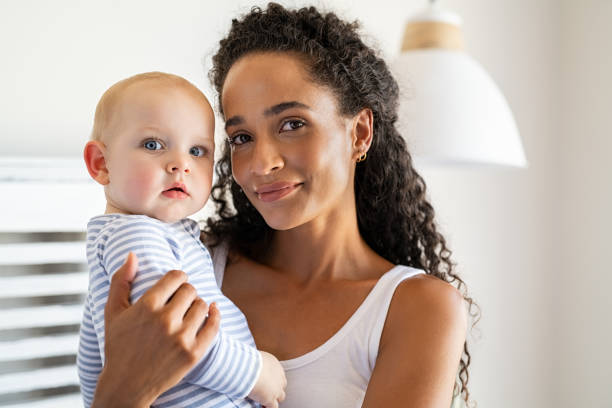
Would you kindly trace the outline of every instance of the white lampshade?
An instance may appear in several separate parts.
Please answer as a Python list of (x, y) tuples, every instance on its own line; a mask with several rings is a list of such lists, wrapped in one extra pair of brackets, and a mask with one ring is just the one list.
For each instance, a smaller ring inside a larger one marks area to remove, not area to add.
[(404, 42), (404, 50), (391, 66), (400, 86), (399, 130), (407, 141), (409, 150), (417, 161), (426, 164), (490, 164), (523, 167), (527, 164), (517, 127), (510, 109), (503, 95), (485, 70), (474, 60), (462, 51), (462, 41), (460, 29), (460, 19), (455, 15), (441, 11), (434, 5), (408, 22)]

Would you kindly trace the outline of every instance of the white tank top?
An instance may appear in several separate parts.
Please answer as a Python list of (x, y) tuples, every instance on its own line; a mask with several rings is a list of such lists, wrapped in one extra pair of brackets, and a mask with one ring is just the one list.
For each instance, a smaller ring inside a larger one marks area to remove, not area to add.
[[(425, 272), (407, 266), (397, 265), (383, 275), (378, 281), (362, 303), (340, 330), (324, 343), (312, 351), (293, 359), (282, 361), (288, 382), (285, 401), (279, 405), (283, 408), (307, 408), (318, 407), (351, 408), (361, 407), (370, 378), (377, 358), (380, 339), (390, 303), (396, 288), (404, 280)], [(217, 284), (221, 287), (227, 256), (227, 246), (221, 245), (214, 248), (213, 261)]]

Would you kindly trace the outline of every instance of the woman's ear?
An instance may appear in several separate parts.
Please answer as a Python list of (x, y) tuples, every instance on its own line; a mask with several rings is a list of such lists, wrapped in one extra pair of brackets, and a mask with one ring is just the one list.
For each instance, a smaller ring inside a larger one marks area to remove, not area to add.
[(101, 141), (92, 140), (85, 145), (84, 152), (84, 158), (88, 171), (92, 178), (102, 185), (106, 185), (109, 184), (109, 176), (104, 155), (106, 150), (105, 146)]
[(361, 161), (365, 159), (365, 155), (370, 148), (373, 138), (373, 114), (371, 108), (364, 108), (355, 115), (353, 119), (353, 160), (357, 161)]

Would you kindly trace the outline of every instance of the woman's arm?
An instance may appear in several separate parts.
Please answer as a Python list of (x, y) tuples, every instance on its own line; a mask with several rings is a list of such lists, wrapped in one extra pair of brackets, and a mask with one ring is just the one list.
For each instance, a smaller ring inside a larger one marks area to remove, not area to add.
[[(108, 289), (111, 277), (123, 262), (129, 251), (135, 254), (139, 261), (139, 269), (132, 283), (130, 301), (134, 304), (160, 279), (171, 269), (181, 270), (184, 265), (190, 265), (199, 262), (197, 267), (202, 273), (190, 276), (189, 280), (194, 282), (193, 298), (200, 297), (210, 303), (216, 300), (222, 303), (221, 293), (217, 286), (211, 264), (209, 269), (206, 259), (206, 255), (195, 241), (185, 242), (175, 236), (175, 232), (166, 225), (145, 217), (120, 217), (104, 225), (99, 235), (98, 251), (101, 267), (92, 269), (89, 287), (96, 288), (91, 307), (94, 321), (101, 322), (95, 326), (100, 344), (104, 344), (104, 306), (106, 302), (102, 288)], [(254, 387), (261, 371), (262, 358), (257, 349), (231, 335), (231, 331), (221, 325), (218, 335), (205, 355), (198, 363), (184, 378), (184, 382), (218, 392), (232, 398), (245, 398)], [(276, 387), (263, 381), (263, 391), (269, 392), (280, 387), (280, 382)], [(173, 394), (179, 390), (172, 389)]]
[(105, 364), (94, 395), (93, 407), (147, 407), (163, 392), (176, 384), (202, 357), (212, 342), (219, 328), (220, 317), (216, 307), (208, 307), (204, 301), (194, 296), (195, 290), (187, 282), (187, 275), (180, 271), (170, 271), (165, 275), (132, 306), (129, 301), (131, 284), (135, 276), (138, 263), (134, 255), (130, 254), (125, 264), (113, 275), (107, 303), (105, 309)]
[(413, 408), (450, 408), (453, 388), (465, 339), (467, 322), (463, 297), (454, 287), (434, 277), (425, 275), (409, 279), (399, 285), (392, 299), (380, 342), (377, 360), (362, 407), (398, 406), (409, 406)]

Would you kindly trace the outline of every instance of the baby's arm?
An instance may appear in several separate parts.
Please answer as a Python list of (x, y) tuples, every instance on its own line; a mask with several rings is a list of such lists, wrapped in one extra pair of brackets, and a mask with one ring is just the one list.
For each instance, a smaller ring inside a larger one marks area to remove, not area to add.
[[(269, 374), (274, 372), (274, 363), (262, 358), (260, 352), (220, 330), (215, 340), (201, 361), (185, 376), (184, 381), (219, 392), (234, 398), (243, 398), (253, 391), (257, 391), (253, 397), (269, 396), (272, 392), (276, 395), (284, 388), (284, 384), (278, 384), (277, 377)], [(139, 262), (138, 272), (132, 285), (131, 302), (135, 302), (169, 270), (181, 268), (179, 251), (180, 247), (163, 225), (143, 218), (120, 218), (119, 223), (106, 240), (102, 256), (102, 262), (108, 274), (106, 278), (108, 283), (113, 274), (121, 265), (129, 252), (133, 252), (137, 255)], [(93, 320), (103, 322), (103, 315)], [(98, 331), (103, 333), (103, 327), (97, 328)]]
[(91, 406), (98, 378), (102, 370), (102, 360), (90, 309), (89, 302), (89, 296), (85, 303), (85, 308), (82, 321), (80, 328), (79, 345), (77, 357), (77, 366), (80, 385), (85, 407)]
[(260, 403), (266, 408), (278, 408), (278, 402), (285, 400), (285, 388), (287, 384), (284, 370), (275, 356), (269, 353), (260, 351), (262, 358), (262, 366), (260, 374), (255, 385), (249, 394), (248, 397)]

